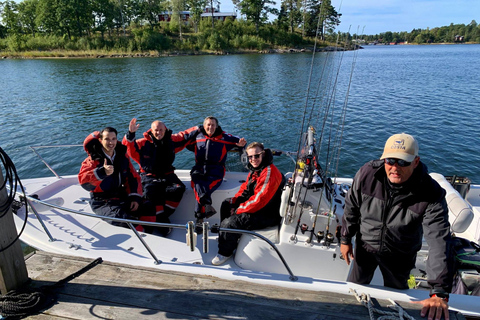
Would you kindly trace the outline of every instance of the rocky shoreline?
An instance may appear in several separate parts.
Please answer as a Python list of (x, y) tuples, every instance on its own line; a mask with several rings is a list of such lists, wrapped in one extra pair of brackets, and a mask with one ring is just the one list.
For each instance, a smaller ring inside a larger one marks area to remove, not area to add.
[[(153, 53), (149, 52), (125, 54), (124, 53), (98, 54), (92, 53), (92, 54), (65, 52), (59, 51), (54, 53), (46, 51), (42, 56), (41, 52), (32, 52), (15, 55), (0, 55), (0, 59), (46, 59), (53, 58), (51, 59), (60, 58), (95, 58), (99, 59), (104, 58), (128, 58), (151, 57), (185, 56), (190, 55), (220, 55), (243, 54), (252, 54), (256, 53), (263, 54), (277, 54), (298, 53), (313, 52), (313, 47), (311, 48), (300, 48), (278, 49), (254, 50), (231, 51), (211, 52), (182, 52), (176, 51), (160, 53), (161, 52)], [(344, 47), (325, 46), (327, 47), (317, 47), (315, 51), (318, 52), (324, 52), (345, 51)], [(358, 46), (354, 49), (360, 49)], [(352, 49), (346, 49), (349, 50), (354, 50)]]

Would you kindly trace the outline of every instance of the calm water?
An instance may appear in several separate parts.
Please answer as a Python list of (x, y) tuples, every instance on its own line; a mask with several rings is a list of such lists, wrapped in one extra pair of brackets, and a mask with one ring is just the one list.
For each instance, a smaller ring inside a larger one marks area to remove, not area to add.
[[(162, 119), (174, 132), (200, 124), (206, 115), (216, 115), (225, 131), (244, 137), (249, 141), (263, 141), (267, 147), (295, 151), (304, 108), (312, 56), (308, 54), (279, 54), (275, 55), (248, 55), (110, 59), (20, 60), (0, 60), (0, 86), (1, 126), (0, 145), (14, 161), (21, 178), (45, 176), (50, 174), (30, 150), (28, 145), (81, 144), (86, 135), (107, 125), (115, 127), (123, 134), (128, 128), (128, 123), (132, 117), (137, 117), (145, 131), (153, 119)], [(339, 176), (352, 176), (363, 163), (381, 155), (384, 143), (389, 135), (403, 131), (416, 136), (420, 143), (420, 155), (431, 171), (468, 176), (476, 183), (480, 183), (480, 155), (478, 151), (480, 95), (480, 45), (390, 46), (368, 47), (358, 52), (351, 84), (339, 172)], [(59, 150), (42, 150), (42, 154), (60, 174), (76, 174), (85, 155), (79, 147), (63, 152)], [(343, 67), (339, 75), (337, 99), (343, 102), (350, 75), (350, 70), (355, 53), (348, 52), (341, 56)], [(193, 163), (193, 154), (183, 150), (177, 157), (176, 168), (189, 168)], [(284, 172), (294, 169), (288, 160), (275, 160)], [(315, 65), (322, 65), (326, 54), (317, 54)], [(313, 84), (320, 75), (320, 71), (314, 71)]]

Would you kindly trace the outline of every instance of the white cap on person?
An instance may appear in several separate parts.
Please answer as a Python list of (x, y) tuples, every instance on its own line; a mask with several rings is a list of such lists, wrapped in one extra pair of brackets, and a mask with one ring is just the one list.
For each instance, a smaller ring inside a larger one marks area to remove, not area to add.
[(387, 141), (384, 148), (384, 151), (380, 159), (392, 158), (404, 160), (408, 162), (412, 162), (418, 155), (419, 148), (417, 140), (412, 136), (405, 133), (397, 134), (391, 136)]

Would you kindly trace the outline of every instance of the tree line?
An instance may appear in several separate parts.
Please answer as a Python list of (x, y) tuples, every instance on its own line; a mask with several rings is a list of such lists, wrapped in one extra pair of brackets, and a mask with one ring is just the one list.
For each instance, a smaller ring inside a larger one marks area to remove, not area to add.
[[(312, 46), (315, 38), (322, 40), (321, 45), (333, 44), (361, 39), (368, 42), (393, 43), (405, 42), (412, 43), (432, 43), (461, 41), (480, 43), (480, 28), (474, 20), (468, 25), (459, 24), (425, 30), (415, 29), (410, 32), (387, 32), (375, 35), (358, 36), (347, 33), (338, 33), (334, 30), (341, 22), (341, 16), (331, 4), (331, 0), (281, 0), (280, 8), (276, 9), (274, 0), (232, 0), (240, 15), (238, 19), (228, 18), (224, 21), (201, 17), (206, 8), (218, 8), (220, 4), (217, 0), (25, 0), (18, 2), (12, 0), (0, 1), (0, 51), (18, 52), (92, 51), (110, 53), (130, 53), (154, 51), (159, 52), (181, 52), (246, 50), (262, 50), (274, 48)], [(159, 21), (159, 15), (167, 11), (171, 16), (171, 22)], [(190, 11), (188, 23), (182, 20), (183, 11)]]
[(361, 37), (367, 42), (390, 43), (399, 43), (404, 42), (416, 44), (437, 43), (480, 43), (480, 27), (474, 19), (468, 24), (454, 24), (452, 23), (448, 26), (437, 27), (430, 29), (414, 29), (410, 32), (386, 32), (374, 35), (369, 35)]
[[(0, 3), (0, 50), (15, 52), (59, 50), (87, 50), (127, 52), (164, 51), (197, 51), (206, 50), (217, 51), (241, 49), (263, 50), (268, 48), (305, 46), (313, 43), (312, 38), (318, 34), (321, 39), (335, 39), (334, 33), (335, 27), (339, 25), (341, 15), (337, 13), (330, 0), (283, 0), (280, 9), (275, 8), (274, 0), (234, 0), (234, 4), (242, 16), (238, 19), (228, 18), (224, 21), (200, 17), (207, 7), (214, 8), (220, 7), (218, 0), (25, 0), (18, 2), (7, 0)], [(158, 15), (165, 12), (171, 13), (171, 22), (159, 21)], [(190, 11), (189, 22), (182, 21), (182, 11)], [(271, 16), (277, 17), (272, 22)]]

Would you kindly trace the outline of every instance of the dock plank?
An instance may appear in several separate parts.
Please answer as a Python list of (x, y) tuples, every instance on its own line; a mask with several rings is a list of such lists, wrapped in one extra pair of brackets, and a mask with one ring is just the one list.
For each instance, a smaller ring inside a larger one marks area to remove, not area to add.
[[(316, 292), (305, 290), (291, 290), (275, 286), (257, 285), (243, 281), (228, 281), (214, 277), (174, 272), (103, 262), (58, 289), (56, 304), (38, 314), (27, 318), (36, 320), (91, 319), (266, 319), (345, 319), (350, 320), (369, 319), (368, 310), (358, 303), (353, 296), (324, 292)], [(91, 260), (84, 258), (37, 252), (26, 259), (28, 273), (34, 287), (53, 284), (86, 266)], [(402, 304), (406, 311), (415, 318), (422, 319), (419, 315), (420, 306), (414, 304)], [(386, 301), (378, 300), (380, 306), (385, 307), (390, 303)], [(450, 319), (465, 319), (460, 315), (452, 314)]]

